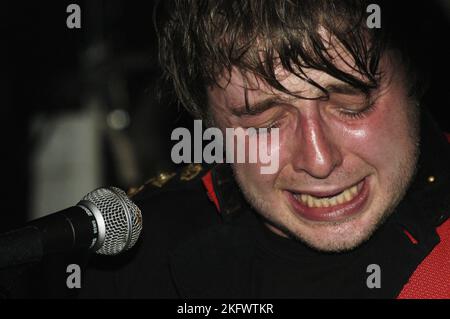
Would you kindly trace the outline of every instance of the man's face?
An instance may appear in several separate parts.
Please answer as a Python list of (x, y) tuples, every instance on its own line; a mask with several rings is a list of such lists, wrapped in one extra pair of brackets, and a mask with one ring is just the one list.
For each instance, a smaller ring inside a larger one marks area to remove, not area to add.
[[(297, 238), (317, 249), (327, 251), (340, 251), (356, 247), (369, 237), (377, 227), (393, 210), (404, 195), (414, 174), (418, 150), (418, 135), (416, 107), (408, 95), (404, 72), (387, 54), (381, 61), (380, 68), (382, 76), (379, 88), (367, 95), (320, 71), (309, 69), (305, 74), (330, 92), (330, 99), (301, 99), (275, 90), (260, 80), (246, 79), (248, 101), (251, 109), (257, 105), (263, 107), (259, 114), (247, 114), (243, 112), (245, 103), (244, 81), (240, 73), (233, 70), (229, 84), (225, 79), (221, 89), (216, 86), (209, 88), (208, 94), (211, 113), (217, 126), (225, 133), (225, 128), (279, 127), (279, 143), (269, 146), (271, 152), (279, 152), (279, 169), (273, 174), (261, 174), (261, 163), (232, 164), (236, 178), (245, 196), (259, 214), (263, 216), (268, 227), (274, 232), (282, 236)], [(318, 97), (324, 95), (318, 89), (292, 74), (279, 69), (278, 73), (281, 84), (291, 92), (298, 93), (303, 97)], [(358, 76), (350, 67), (342, 63), (341, 68)]]

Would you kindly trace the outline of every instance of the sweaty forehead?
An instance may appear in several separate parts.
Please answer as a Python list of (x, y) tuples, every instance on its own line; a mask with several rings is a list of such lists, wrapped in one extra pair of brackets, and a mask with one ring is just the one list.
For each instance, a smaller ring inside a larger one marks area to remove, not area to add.
[[(221, 99), (221, 104), (225, 103), (228, 107), (245, 105), (246, 99), (250, 105), (261, 98), (265, 98), (277, 95), (281, 95), (280, 97), (287, 98), (293, 96), (283, 92), (277, 91), (263, 80), (259, 78), (253, 73), (243, 71), (234, 66), (230, 72), (225, 72), (216, 79), (217, 84), (213, 85), (207, 89), (209, 103), (212, 107)], [(282, 67), (279, 56), (275, 55), (273, 63), (274, 67), (274, 73), (278, 82), (288, 90), (291, 94), (311, 98), (315, 98), (323, 95), (323, 92), (317, 87), (307, 82), (303, 79), (291, 73)], [(341, 43), (331, 36), (322, 28), (319, 30), (328, 55), (331, 61), (336, 68), (346, 73), (362, 80), (362, 75), (356, 70), (354, 61), (352, 57), (341, 44)], [(310, 68), (302, 68), (299, 72), (322, 87), (325, 87), (330, 84), (339, 84), (343, 82), (334, 78), (325, 72)], [(264, 65), (264, 57), (261, 52), (260, 57)]]
[[(213, 85), (207, 88), (208, 102), (210, 107), (224, 109), (234, 109), (246, 105), (246, 98), (249, 105), (252, 105), (266, 98), (275, 97), (287, 100), (294, 98), (295, 95), (310, 98), (316, 98), (324, 96), (324, 92), (317, 87), (292, 73), (279, 66), (275, 71), (278, 81), (291, 93), (289, 94), (277, 90), (264, 81), (253, 74), (243, 74), (238, 68), (233, 68), (229, 75), (223, 77), (218, 80), (218, 85)], [(310, 68), (302, 70), (308, 79), (312, 80), (323, 88), (343, 85), (345, 83), (325, 72)], [(386, 54), (381, 58), (379, 66), (380, 72), (384, 77), (390, 73), (396, 73), (391, 69), (395, 66), (391, 63), (391, 55)], [(338, 67), (344, 71), (364, 81), (363, 76), (348, 62), (341, 59), (340, 62), (336, 62)]]
[[(272, 97), (277, 97), (284, 100), (289, 100), (295, 98), (293, 95), (303, 96), (310, 98), (317, 98), (323, 96), (323, 92), (315, 86), (293, 74), (281, 69), (277, 72), (277, 79), (292, 95), (277, 90), (272, 87), (261, 79), (253, 75), (248, 75), (244, 76), (239, 70), (233, 69), (230, 75), (229, 79), (221, 79), (218, 84), (208, 88), (208, 101), (211, 107), (217, 107), (231, 109), (235, 109), (246, 105), (246, 98), (249, 105), (252, 105), (264, 99)], [(314, 69), (304, 70), (307, 77), (313, 80), (324, 88), (329, 86), (342, 84), (343, 82), (323, 72)]]

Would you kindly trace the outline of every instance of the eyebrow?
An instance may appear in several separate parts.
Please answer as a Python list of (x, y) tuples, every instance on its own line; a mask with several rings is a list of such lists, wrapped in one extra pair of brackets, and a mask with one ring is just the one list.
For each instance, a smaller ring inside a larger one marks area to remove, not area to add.
[(247, 107), (244, 105), (240, 106), (236, 108), (232, 108), (231, 112), (236, 116), (251, 115), (255, 115), (260, 114), (269, 109), (273, 107), (282, 103), (286, 103), (287, 101), (288, 100), (277, 97), (270, 97)]
[(324, 89), (331, 94), (333, 93), (337, 94), (352, 95), (360, 95), (362, 94), (367, 95), (367, 93), (346, 83), (337, 83), (335, 84), (330, 84), (325, 86)]
[[(289, 100), (278, 97), (270, 97), (249, 106), (244, 105), (234, 108), (230, 111), (236, 116), (255, 115), (260, 114), (273, 107), (285, 103), (289, 103), (290, 99)], [(367, 97), (369, 94), (363, 91), (348, 84), (344, 83), (338, 83), (334, 84), (328, 84), (323, 88), (330, 94), (357, 95), (364, 95)]]

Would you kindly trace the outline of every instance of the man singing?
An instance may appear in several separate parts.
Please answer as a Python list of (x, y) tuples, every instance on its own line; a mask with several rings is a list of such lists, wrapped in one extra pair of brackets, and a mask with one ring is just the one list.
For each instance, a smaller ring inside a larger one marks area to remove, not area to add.
[(446, 137), (437, 127), (421, 101), (426, 85), (419, 60), (405, 34), (406, 27), (396, 24), (388, 3), (370, 7), (371, 2), (353, 0), (231, 1), (180, 0), (171, 4), (158, 26), (161, 61), (167, 81), (181, 104), (210, 127), (218, 127), (224, 134), (227, 128), (267, 128), (265, 138), (277, 130), (278, 142), (269, 145), (269, 151), (278, 153), (278, 168), (275, 173), (261, 174), (261, 162), (225, 163), (210, 166), (191, 164), (177, 174), (163, 174), (151, 180), (132, 197), (141, 208), (144, 221), (144, 233), (138, 245), (112, 267), (111, 261), (92, 260), (80, 297), (216, 298), (450, 298), (450, 193), (450, 153)]

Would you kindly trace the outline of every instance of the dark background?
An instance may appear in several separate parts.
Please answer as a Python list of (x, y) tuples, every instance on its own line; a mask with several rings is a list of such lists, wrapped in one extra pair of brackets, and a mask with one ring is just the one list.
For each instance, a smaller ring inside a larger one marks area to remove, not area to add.
[[(156, 39), (152, 21), (153, 1), (94, 0), (84, 1), (2, 2), (1, 17), (1, 97), (2, 121), (1, 126), (2, 148), (2, 183), (4, 187), (4, 204), (0, 212), (0, 231), (19, 225), (28, 218), (35, 216), (35, 205), (32, 199), (37, 190), (36, 175), (34, 162), (54, 131), (55, 123), (68, 114), (79, 114), (86, 110), (89, 101), (93, 101), (98, 114), (100, 150), (98, 180), (101, 185), (116, 185), (125, 189), (140, 184), (159, 171), (174, 169), (170, 159), (170, 134), (173, 128), (181, 126), (190, 127), (192, 123), (184, 112), (173, 105), (158, 102), (155, 89), (160, 73), (157, 62)], [(423, 24), (427, 26), (425, 48), (430, 65), (431, 85), (425, 99), (442, 128), (450, 132), (450, 125), (446, 111), (450, 104), (448, 81), (450, 69), (448, 42), (450, 0), (443, 1), (401, 2), (402, 6), (416, 6), (421, 18), (409, 20), (411, 33), (417, 32), (418, 42), (424, 39), (416, 27)], [(71, 2), (81, 6), (81, 29), (67, 29), (66, 24), (66, 8)], [(120, 114), (129, 119), (118, 128), (110, 123), (113, 110), (120, 110)], [(57, 200), (66, 190), (62, 189), (49, 190)], [(80, 199), (80, 194), (73, 194), (75, 200)]]

